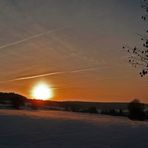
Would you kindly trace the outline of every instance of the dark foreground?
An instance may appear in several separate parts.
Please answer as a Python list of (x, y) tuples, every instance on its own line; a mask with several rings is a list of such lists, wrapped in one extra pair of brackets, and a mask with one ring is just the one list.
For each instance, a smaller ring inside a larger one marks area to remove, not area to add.
[(74, 113), (58, 111), (28, 111), (6, 110), (0, 110), (0, 148), (61, 148), (95, 148), (148, 148), (148, 122), (135, 122), (123, 117), (113, 117), (97, 115), (88, 114)]

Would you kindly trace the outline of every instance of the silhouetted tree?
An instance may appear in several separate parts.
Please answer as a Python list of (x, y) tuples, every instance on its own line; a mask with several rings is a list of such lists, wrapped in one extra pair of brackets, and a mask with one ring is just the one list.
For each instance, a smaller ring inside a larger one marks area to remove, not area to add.
[[(143, 35), (138, 34), (140, 37), (142, 41), (142, 47), (140, 48), (136, 47), (136, 46), (132, 48), (128, 46), (123, 46), (123, 50), (124, 48), (129, 54), (129, 62), (132, 66), (136, 67), (139, 66), (141, 67), (141, 71), (140, 73), (141, 77), (142, 77), (147, 74), (148, 74), (148, 35)], [(142, 20), (146, 21), (148, 16), (148, 0), (142, 0), (141, 3), (141, 7), (145, 10), (146, 14), (142, 16)], [(148, 30), (145, 32), (148, 34)]]
[(119, 114), (120, 116), (124, 116), (122, 109), (119, 109)]
[(144, 120), (145, 118), (144, 108), (144, 104), (140, 103), (141, 102), (137, 99), (133, 100), (133, 101), (129, 103), (128, 107), (129, 113), (129, 118), (133, 120)]

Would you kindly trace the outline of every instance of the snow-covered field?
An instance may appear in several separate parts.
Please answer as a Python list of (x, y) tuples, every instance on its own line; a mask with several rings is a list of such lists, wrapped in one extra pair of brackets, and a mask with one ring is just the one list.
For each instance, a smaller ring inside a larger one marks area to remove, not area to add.
[(59, 111), (28, 111), (6, 110), (0, 110), (0, 148), (148, 148), (148, 122), (135, 122), (131, 121), (126, 118), (118, 117), (113, 117), (97, 115), (86, 114), (65, 112)]

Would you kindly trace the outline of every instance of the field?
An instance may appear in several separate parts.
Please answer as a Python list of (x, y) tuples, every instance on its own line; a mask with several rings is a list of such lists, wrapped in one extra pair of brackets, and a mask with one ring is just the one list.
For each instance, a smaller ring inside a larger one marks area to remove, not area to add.
[(77, 113), (57, 111), (33, 111), (19, 110), (21, 111), (15, 110), (0, 110), (0, 148), (148, 148), (148, 122), (142, 122), (132, 121), (126, 118), (122, 117), (116, 117), (88, 114)]

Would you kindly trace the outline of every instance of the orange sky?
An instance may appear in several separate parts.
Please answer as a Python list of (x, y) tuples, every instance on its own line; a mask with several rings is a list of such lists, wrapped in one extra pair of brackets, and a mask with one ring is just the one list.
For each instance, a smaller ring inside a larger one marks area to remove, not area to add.
[(1, 24), (0, 29), (0, 91), (13, 92), (17, 92), (30, 98), (30, 92), (33, 86), (40, 81), (44, 81), (52, 87), (55, 95), (53, 99), (56, 100), (70, 100), (93, 101), (108, 101), (112, 102), (117, 101), (128, 101), (134, 98), (139, 98), (144, 102), (148, 102), (148, 77), (141, 78), (138, 74), (140, 68), (135, 69), (128, 64), (127, 53), (121, 50), (123, 44), (127, 43), (132, 46), (136, 45), (140, 46), (141, 42), (135, 34), (138, 32), (143, 32), (144, 26), (139, 18), (143, 13), (142, 9), (139, 6), (138, 0), (123, 0), (125, 1), (107, 0), (102, 1), (94, 0), (92, 1), (88, 0), (84, 1), (74, 0), (69, 1), (67, 0), (58, 1), (48, 0), (24, 0), (20, 1), (2, 0), (0, 3), (0, 20)]

